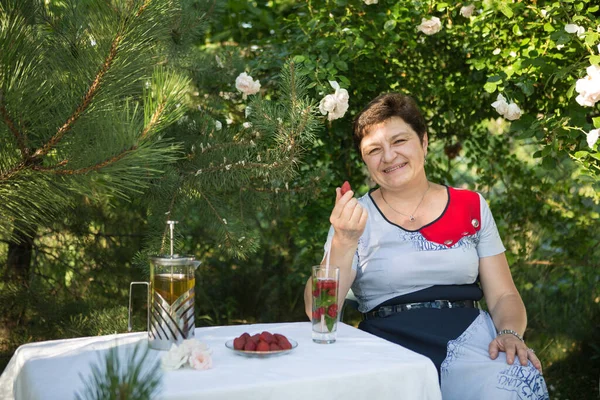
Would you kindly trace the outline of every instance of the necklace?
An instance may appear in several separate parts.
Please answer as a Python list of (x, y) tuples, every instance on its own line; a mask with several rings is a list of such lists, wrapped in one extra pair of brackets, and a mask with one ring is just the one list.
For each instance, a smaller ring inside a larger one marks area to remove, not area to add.
[(428, 181), (428, 188), (427, 188), (418, 204), (414, 210), (411, 214), (406, 214), (399, 211), (395, 209), (388, 203), (383, 194), (383, 190), (380, 190), (381, 196), (383, 200), (390, 209), (397, 213), (409, 218), (410, 222), (414, 222), (416, 219), (414, 216), (425, 197), (430, 188), (430, 184)]

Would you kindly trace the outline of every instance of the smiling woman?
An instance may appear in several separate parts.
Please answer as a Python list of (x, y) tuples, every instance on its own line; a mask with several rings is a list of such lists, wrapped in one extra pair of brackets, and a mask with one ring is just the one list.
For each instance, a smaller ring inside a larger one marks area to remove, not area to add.
[[(486, 201), (479, 193), (453, 188), (428, 181), (424, 167), (428, 141), (425, 122), (415, 102), (408, 96), (393, 93), (376, 97), (357, 117), (354, 124), (354, 140), (371, 177), (379, 186), (357, 200), (351, 190), (342, 195), (340, 188), (336, 188), (336, 202), (330, 217), (331, 227), (325, 250), (332, 264), (340, 269), (339, 296), (343, 299), (351, 286), (364, 316), (359, 328), (425, 355), (433, 361), (440, 374), (440, 383), (444, 399), (547, 399), (548, 395), (540, 361), (522, 339), (527, 323), (525, 307), (513, 282), (495, 222)], [(312, 310), (309, 280), (305, 292), (306, 312), (310, 317)], [(490, 313), (478, 308), (477, 302), (484, 297)]]

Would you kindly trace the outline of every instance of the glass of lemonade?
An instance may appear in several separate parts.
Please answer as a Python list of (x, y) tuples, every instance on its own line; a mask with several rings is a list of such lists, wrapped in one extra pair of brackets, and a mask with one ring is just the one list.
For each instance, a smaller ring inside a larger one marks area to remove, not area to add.
[(336, 340), (337, 325), (339, 312), (338, 307), (339, 275), (339, 267), (327, 266), (318, 265), (312, 267), (312, 338), (314, 342), (324, 344), (334, 343)]

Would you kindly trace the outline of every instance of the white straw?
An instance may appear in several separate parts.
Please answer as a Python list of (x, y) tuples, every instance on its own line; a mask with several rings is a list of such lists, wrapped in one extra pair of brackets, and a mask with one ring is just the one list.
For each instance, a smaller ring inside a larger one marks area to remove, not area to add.
[(326, 255), (326, 265), (325, 263), (326, 271), (326, 276), (328, 276), (328, 271), (330, 263), (331, 244), (333, 240), (333, 236), (335, 232), (335, 230), (332, 234), (331, 240), (327, 243), (326, 250), (327, 254)]

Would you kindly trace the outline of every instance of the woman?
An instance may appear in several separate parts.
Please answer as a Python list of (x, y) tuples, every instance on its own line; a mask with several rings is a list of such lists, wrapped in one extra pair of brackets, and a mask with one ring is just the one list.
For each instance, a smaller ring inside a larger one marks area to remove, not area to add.
[[(443, 399), (547, 399), (548, 395), (539, 359), (523, 340), (527, 321), (525, 308), (512, 279), (502, 243), (488, 205), (479, 193), (444, 186), (429, 181), (424, 170), (428, 141), (425, 122), (413, 100), (402, 94), (385, 94), (374, 99), (357, 117), (354, 124), (354, 141), (372, 178), (379, 186), (357, 200), (351, 190), (342, 196), (340, 187), (336, 189), (336, 202), (330, 217), (331, 227), (325, 250), (330, 248), (330, 264), (340, 267), (340, 296), (342, 300), (352, 287), (364, 317), (359, 328), (428, 356), (439, 370)], [(305, 290), (306, 313), (312, 315), (310, 279)], [(475, 303), (484, 296), (490, 314), (479, 309)]]

